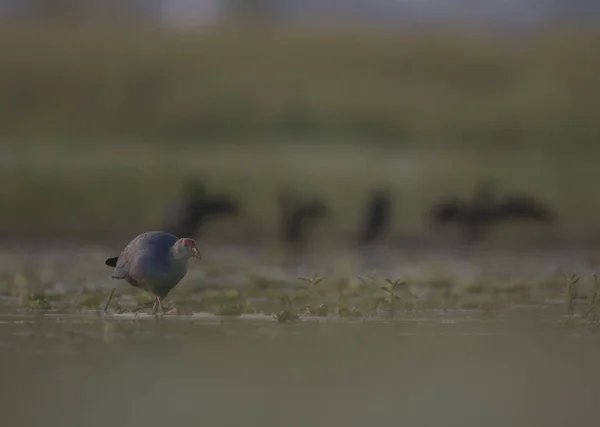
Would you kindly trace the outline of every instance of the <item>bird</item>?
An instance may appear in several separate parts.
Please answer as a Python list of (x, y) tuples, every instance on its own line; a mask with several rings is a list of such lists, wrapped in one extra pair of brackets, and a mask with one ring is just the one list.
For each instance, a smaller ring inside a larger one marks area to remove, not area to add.
[(391, 198), (389, 192), (383, 188), (373, 191), (372, 195), (368, 201), (364, 215), (362, 228), (359, 239), (363, 243), (371, 243), (382, 237), (390, 229), (391, 211)]
[(529, 219), (534, 221), (551, 223), (556, 219), (556, 212), (541, 201), (534, 198), (528, 195), (522, 194), (512, 194), (504, 197), (500, 202), (498, 208), (500, 215), (506, 219), (512, 219), (516, 220), (520, 219), (525, 220)]
[(461, 228), (464, 241), (472, 242), (480, 238), (485, 227), (490, 225), (499, 218), (493, 208), (482, 203), (469, 202), (454, 198), (447, 198), (437, 203), (431, 210), (431, 220), (433, 228), (438, 230), (443, 226), (455, 223)]
[(233, 216), (239, 213), (240, 209), (237, 202), (228, 196), (218, 194), (214, 195), (208, 193), (205, 186), (201, 183), (190, 181), (184, 186), (180, 200), (168, 208), (164, 216), (162, 223), (163, 230), (178, 235), (184, 235), (195, 236), (201, 233), (205, 223), (213, 219), (229, 216)]
[(472, 242), (478, 240), (482, 237), (484, 229), (496, 224), (519, 220), (529, 220), (541, 223), (552, 223), (556, 217), (556, 213), (541, 201), (529, 195), (523, 194), (511, 194), (501, 197), (497, 196), (496, 185), (492, 182), (487, 181), (478, 185), (475, 190), (471, 201), (449, 198), (438, 203), (431, 209), (431, 220), (434, 228), (454, 222), (462, 228), (464, 240)]
[[(149, 231), (141, 234), (134, 238), (123, 250), (119, 256), (109, 258), (104, 262), (108, 266), (114, 268), (112, 278), (126, 281), (133, 286), (147, 291), (154, 295), (155, 301), (152, 312), (155, 315), (158, 307), (164, 315), (162, 301), (169, 293), (186, 275), (188, 260), (192, 258), (201, 259), (202, 257), (194, 239), (188, 238), (179, 238), (172, 234), (162, 231)], [(105, 313), (116, 288), (113, 288), (105, 307)]]
[(301, 198), (295, 190), (291, 189), (286, 189), (280, 195), (280, 238), (285, 244), (289, 252), (298, 253), (302, 252), (307, 242), (309, 232), (312, 227), (316, 226), (318, 222), (329, 215), (329, 210), (325, 204), (317, 197), (306, 199)]

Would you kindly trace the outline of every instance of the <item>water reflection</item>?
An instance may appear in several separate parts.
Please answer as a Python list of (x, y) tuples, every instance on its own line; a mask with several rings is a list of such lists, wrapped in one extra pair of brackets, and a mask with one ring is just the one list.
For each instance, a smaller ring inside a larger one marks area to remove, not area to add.
[(416, 426), (426, 425), (499, 426), (560, 426), (580, 422), (584, 424), (595, 415), (600, 336), (594, 328), (567, 328), (556, 308), (512, 310), (489, 321), (467, 311), (444, 313), (432, 312), (394, 322), (306, 322), (283, 326), (272, 321), (227, 319), (222, 322), (207, 316), (179, 316), (168, 319), (121, 317), (100, 319), (92, 315), (52, 315), (40, 317), (29, 313), (6, 313), (0, 317), (0, 359), (3, 371), (0, 389), (6, 425), (35, 426), (106, 425), (149, 426), (182, 423), (192, 425), (304, 426), (309, 425), (355, 426), (390, 424)]

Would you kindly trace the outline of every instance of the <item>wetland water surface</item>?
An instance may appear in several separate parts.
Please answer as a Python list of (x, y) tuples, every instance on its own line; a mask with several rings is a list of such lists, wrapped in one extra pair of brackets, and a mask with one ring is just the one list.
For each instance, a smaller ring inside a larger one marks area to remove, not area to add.
[(295, 324), (278, 324), (260, 316), (220, 320), (209, 316), (138, 317), (113, 315), (104, 317), (93, 314), (69, 315), (45, 315), (41, 313), (4, 313), (0, 318), (1, 399), (5, 426), (78, 426), (123, 425), (130, 426), (197, 425), (300, 426), (313, 425), (358, 426), (388, 424), (415, 426), (447, 425), (466, 426), (552, 426), (595, 425), (600, 379), (600, 336), (592, 328), (566, 328), (552, 308), (516, 308), (494, 319), (484, 320), (470, 312), (423, 313), (391, 322), (362, 320), (354, 321), (307, 321)]
[[(472, 301), (461, 306), (460, 301), (474, 294), (485, 303), (486, 293), (478, 288), (462, 292), (444, 288), (454, 302), (441, 306), (417, 285), (411, 288), (424, 302), (418, 310), (400, 309), (392, 321), (386, 313), (366, 310), (367, 302), (353, 301), (364, 313), (356, 319), (330, 314), (325, 317), (302, 316), (299, 323), (277, 324), (269, 312), (250, 310), (238, 317), (221, 317), (208, 310), (206, 293), (191, 314), (159, 317), (116, 310), (102, 316), (94, 307), (83, 309), (63, 303), (74, 299), (70, 292), (94, 279), (105, 294), (109, 281), (96, 280), (104, 273), (93, 265), (105, 255), (79, 255), (77, 268), (65, 264), (61, 256), (4, 259), (3, 278), (9, 283), (0, 302), (0, 399), (4, 426), (162, 426), (166, 425), (255, 426), (353, 426), (384, 425), (419, 426), (534, 426), (597, 425), (600, 380), (600, 335), (597, 323), (576, 320), (581, 312), (576, 306), (575, 322), (566, 323), (566, 306), (552, 288), (544, 285), (535, 292), (501, 292), (495, 287), (497, 308), (485, 310)], [(38, 294), (40, 285), (54, 290), (44, 301), (23, 299), (23, 288), (33, 288)], [(213, 277), (205, 269), (197, 281), (226, 277), (229, 267), (221, 265)], [(182, 283), (182, 293), (173, 297), (183, 304), (193, 298)], [(133, 290), (124, 287), (121, 299)]]

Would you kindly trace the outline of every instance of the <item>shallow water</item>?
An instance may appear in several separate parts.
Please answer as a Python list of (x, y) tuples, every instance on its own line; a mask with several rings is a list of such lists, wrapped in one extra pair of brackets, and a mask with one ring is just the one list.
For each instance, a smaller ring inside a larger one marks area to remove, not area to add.
[[(114, 310), (107, 314), (71, 304), (77, 289), (105, 290), (114, 284), (103, 261), (111, 251), (105, 248), (0, 250), (0, 383), (0, 403), (4, 425), (53, 427), (122, 425), (127, 426), (201, 425), (220, 426), (350, 426), (381, 425), (424, 426), (539, 426), (590, 425), (597, 416), (597, 397), (600, 385), (600, 324), (581, 320), (580, 299), (572, 322), (567, 320), (563, 289), (548, 287), (545, 281), (561, 269), (586, 274), (592, 271), (584, 253), (566, 253), (549, 256), (485, 254), (419, 254), (404, 252), (371, 253), (371, 259), (378, 261), (384, 274), (422, 278), (410, 289), (419, 295), (419, 310), (399, 310), (393, 321), (383, 312), (366, 309), (369, 296), (352, 303), (362, 304), (363, 318), (342, 318), (333, 313), (325, 317), (302, 317), (299, 323), (281, 324), (259, 310), (232, 317), (217, 316), (197, 305), (183, 315), (162, 316)], [(219, 247), (173, 291), (177, 304), (185, 305), (209, 288), (246, 287), (257, 281), (288, 290), (300, 274), (311, 275), (314, 270), (346, 277), (370, 272), (371, 265), (352, 254), (337, 254), (288, 270), (266, 260), (263, 253)], [(429, 281), (436, 277), (453, 277), (449, 304), (427, 303)], [(21, 297), (51, 290), (58, 299), (48, 299), (50, 309), (28, 309)], [(132, 288), (125, 286), (118, 301), (135, 305)], [(259, 308), (270, 299), (260, 293), (246, 298)], [(478, 289), (479, 280), (492, 280), (495, 287)], [(534, 282), (511, 283), (514, 278), (533, 278)], [(460, 280), (468, 280), (469, 287), (460, 287)]]
[(486, 320), (474, 311), (432, 311), (400, 316), (395, 322), (374, 318), (351, 321), (315, 319), (294, 324), (278, 324), (267, 316), (251, 315), (239, 318), (224, 318), (200, 313), (189, 316), (99, 315), (94, 312), (68, 315), (3, 310), (0, 316), (0, 393), (4, 425), (34, 426), (125, 425), (129, 426), (190, 425), (304, 426), (309, 425), (356, 426), (388, 424), (411, 426), (451, 425), (464, 426), (540, 426), (589, 425), (597, 413), (597, 395), (600, 384), (600, 334), (595, 326), (566, 327), (561, 306), (515, 307)]

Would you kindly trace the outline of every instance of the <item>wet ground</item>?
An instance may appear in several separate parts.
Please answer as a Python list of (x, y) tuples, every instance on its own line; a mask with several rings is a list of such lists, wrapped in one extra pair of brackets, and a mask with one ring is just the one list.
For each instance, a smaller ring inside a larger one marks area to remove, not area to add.
[[(281, 268), (272, 252), (215, 249), (170, 296), (170, 303), (180, 309), (180, 315), (153, 316), (148, 313), (147, 300), (126, 285), (120, 288), (115, 305), (104, 315), (101, 309), (111, 283), (104, 260), (110, 249), (84, 247), (76, 251), (66, 248), (51, 251), (8, 249), (0, 253), (2, 284), (0, 303), (0, 399), (4, 425), (33, 426), (168, 425), (329, 426), (401, 425), (406, 426), (540, 426), (595, 425), (600, 378), (600, 325), (598, 321), (590, 253), (540, 254), (488, 254), (420, 257), (406, 253), (388, 253), (370, 260), (353, 253), (304, 260), (304, 266)], [(387, 277), (407, 279), (396, 291), (399, 303), (394, 309), (381, 298), (386, 297)], [(325, 279), (310, 292), (300, 288), (299, 273), (311, 277), (316, 268)], [(276, 316), (285, 310), (295, 315), (293, 323), (279, 323)], [(228, 317), (218, 314), (226, 305), (243, 307)], [(577, 273), (581, 279), (568, 287), (565, 274)], [(379, 261), (377, 278), (370, 278), (372, 262)], [(316, 312), (324, 305), (329, 306), (325, 313)]]

